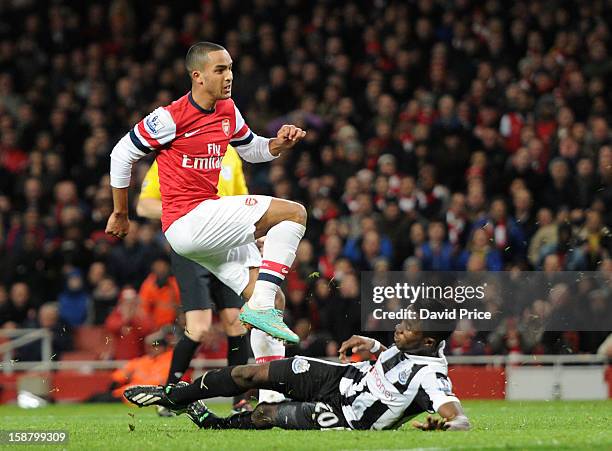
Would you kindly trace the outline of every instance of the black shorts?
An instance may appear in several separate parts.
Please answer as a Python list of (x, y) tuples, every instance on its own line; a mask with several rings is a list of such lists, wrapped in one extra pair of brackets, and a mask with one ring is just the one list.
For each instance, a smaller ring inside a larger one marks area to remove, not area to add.
[(291, 429), (308, 429), (341, 428), (349, 427), (344, 418), (341, 407), (341, 397), (339, 389), (340, 382), (346, 371), (347, 365), (305, 357), (298, 356), (291, 358), (279, 360), (270, 362), (269, 373), (269, 379), (274, 386), (273, 388), (292, 400), (287, 406), (295, 405), (294, 415), (288, 415), (288, 424), (280, 427)]
[(176, 278), (179, 286), (182, 308), (184, 312), (195, 310), (211, 309), (215, 305), (218, 310), (229, 308), (241, 308), (244, 303), (243, 299), (232, 290), (220, 281), (204, 267), (197, 263), (182, 256), (171, 250), (170, 254), (171, 260), (172, 271)]

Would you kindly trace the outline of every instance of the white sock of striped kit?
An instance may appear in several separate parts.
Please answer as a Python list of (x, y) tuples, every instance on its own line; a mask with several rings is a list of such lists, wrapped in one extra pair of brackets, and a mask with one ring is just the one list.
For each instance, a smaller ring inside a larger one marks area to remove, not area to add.
[[(257, 329), (251, 329), (251, 345), (256, 363), (263, 363), (281, 359), (285, 357), (285, 348), (283, 344), (262, 331)], [(281, 402), (284, 398), (283, 394), (271, 390), (259, 389), (259, 402), (267, 402), (271, 403), (276, 402)]]

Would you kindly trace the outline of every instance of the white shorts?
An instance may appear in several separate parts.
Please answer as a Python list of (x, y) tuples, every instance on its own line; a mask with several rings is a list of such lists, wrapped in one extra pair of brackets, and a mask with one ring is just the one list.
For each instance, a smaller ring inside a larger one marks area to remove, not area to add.
[(241, 195), (239, 196), (229, 196), (204, 201), (188, 213), (172, 223), (165, 233), (166, 238), (175, 252), (204, 266), (220, 280), (240, 296), (249, 281), (249, 267), (261, 267), (261, 255), (255, 243), (255, 225), (269, 208), (272, 198), (267, 196), (253, 195)]

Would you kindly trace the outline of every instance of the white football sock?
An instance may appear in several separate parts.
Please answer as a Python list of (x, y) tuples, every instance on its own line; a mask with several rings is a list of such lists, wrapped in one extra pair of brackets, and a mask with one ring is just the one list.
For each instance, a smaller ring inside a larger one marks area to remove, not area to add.
[[(256, 363), (263, 363), (284, 358), (285, 354), (285, 348), (283, 344), (262, 331), (254, 328), (251, 332), (251, 345)], [(270, 402), (268, 403), (280, 402), (285, 399), (282, 394), (271, 390), (259, 389), (259, 402)]]
[(268, 309), (274, 307), (276, 292), (278, 290), (295, 259), (297, 248), (305, 232), (305, 227), (298, 223), (291, 221), (283, 221), (269, 229), (263, 247), (263, 256), (262, 265), (259, 270), (259, 275), (254, 288), (253, 294), (248, 302), (250, 307), (256, 309)]

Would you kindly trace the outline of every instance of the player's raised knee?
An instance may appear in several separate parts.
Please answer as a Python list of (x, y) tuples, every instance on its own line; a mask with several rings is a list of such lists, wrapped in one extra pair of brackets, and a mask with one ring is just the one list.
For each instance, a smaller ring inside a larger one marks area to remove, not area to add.
[(307, 213), (306, 209), (303, 205), (296, 202), (290, 202), (290, 209), (289, 216), (288, 220), (299, 223), (299, 224), (306, 225), (307, 217)]

